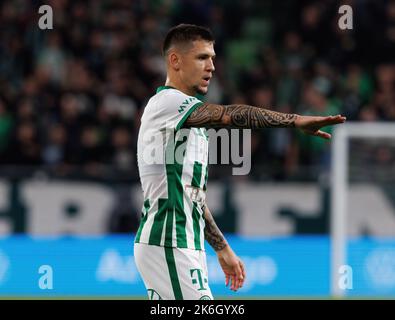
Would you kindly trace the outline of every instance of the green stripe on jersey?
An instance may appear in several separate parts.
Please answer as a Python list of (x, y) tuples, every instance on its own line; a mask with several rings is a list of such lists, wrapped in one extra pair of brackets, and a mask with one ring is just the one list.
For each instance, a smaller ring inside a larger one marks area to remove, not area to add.
[[(192, 217), (193, 224), (194, 240), (195, 249), (197, 250), (201, 250), (200, 237), (200, 223), (199, 225), (200, 216), (199, 211), (198, 211), (196, 202), (193, 202)], [(196, 161), (195, 161), (193, 169), (193, 176), (191, 184), (194, 187), (200, 188), (202, 177), (202, 164)]]
[(195, 249), (197, 250), (201, 250), (200, 235), (200, 226), (199, 222), (200, 218), (200, 214), (197, 208), (197, 205), (194, 201), (193, 205), (193, 209), (192, 214), (193, 222), (194, 240)]
[[(145, 224), (147, 220), (149, 208), (150, 208), (150, 204), (149, 199), (146, 199), (144, 202), (143, 207), (144, 209), (143, 214), (138, 231), (136, 236), (135, 241), (137, 244), (140, 240), (141, 234)], [(144, 212), (145, 210), (145, 214)]]
[(208, 163), (205, 168), (205, 175), (203, 189), (205, 192), (207, 188), (208, 174)]
[(173, 224), (174, 216), (174, 211), (172, 208), (168, 208), (167, 211), (166, 225), (165, 232), (165, 241), (164, 246), (166, 247), (170, 247), (174, 246), (172, 244)]
[(183, 297), (179, 280), (177, 272), (175, 260), (173, 250), (173, 248), (164, 247), (165, 253), (165, 255), (168, 268), (172, 286), (174, 295), (176, 300), (183, 300)]
[(160, 245), (161, 243), (161, 239), (164, 223), (166, 217), (167, 211), (167, 199), (159, 199), (158, 202), (158, 210), (156, 214), (155, 215), (153, 224), (150, 233), (149, 240), (149, 244), (154, 245)]
[(194, 187), (200, 188), (202, 172), (202, 164), (196, 161), (194, 163), (193, 172), (193, 176), (191, 184)]
[[(182, 184), (183, 163), (179, 164), (176, 161), (174, 165), (175, 167), (175, 172), (176, 176), (175, 183), (176, 181), (175, 187), (176, 186), (174, 197), (175, 205), (176, 230), (177, 242), (177, 247), (185, 248), (187, 247), (186, 226), (186, 215), (184, 209), (184, 204), (183, 200), (184, 188)], [(177, 141), (175, 150), (183, 143), (187, 141), (188, 137), (184, 137), (184, 141)]]
[[(181, 178), (182, 178), (183, 164), (178, 163), (175, 154), (176, 150), (180, 147), (181, 144), (186, 143), (188, 136), (184, 136), (182, 141), (177, 141), (175, 144), (175, 147), (173, 151), (173, 155), (174, 163), (167, 164), (166, 160), (166, 170), (168, 186), (168, 211), (175, 212), (176, 227), (176, 231), (177, 247), (182, 248), (187, 248), (186, 227), (186, 216), (184, 211), (183, 196), (183, 191), (184, 191)], [(168, 233), (166, 227), (166, 237), (172, 238), (172, 228)], [(174, 144), (174, 140), (172, 144), (168, 143), (168, 149)], [(169, 240), (164, 242), (169, 244)], [(172, 246), (171, 240), (169, 245)]]

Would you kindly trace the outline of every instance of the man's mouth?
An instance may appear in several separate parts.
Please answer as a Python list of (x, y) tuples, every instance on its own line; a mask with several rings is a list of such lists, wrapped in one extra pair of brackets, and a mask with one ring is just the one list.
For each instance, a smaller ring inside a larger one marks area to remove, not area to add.
[(206, 85), (208, 85), (211, 78), (210, 76), (206, 76), (208, 77), (204, 77), (202, 78)]

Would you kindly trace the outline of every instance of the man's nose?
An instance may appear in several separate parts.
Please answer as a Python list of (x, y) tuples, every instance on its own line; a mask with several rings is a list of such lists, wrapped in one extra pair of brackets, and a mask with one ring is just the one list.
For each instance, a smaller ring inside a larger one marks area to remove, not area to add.
[(210, 59), (208, 63), (207, 62), (207, 67), (206, 67), (208, 71), (213, 72), (215, 71), (215, 68), (213, 60)]

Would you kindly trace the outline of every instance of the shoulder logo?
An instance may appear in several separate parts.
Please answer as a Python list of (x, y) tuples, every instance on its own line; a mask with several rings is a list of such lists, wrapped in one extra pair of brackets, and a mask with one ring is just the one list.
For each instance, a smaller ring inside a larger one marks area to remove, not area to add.
[(197, 99), (193, 97), (189, 97), (191, 98), (188, 98), (179, 106), (178, 111), (180, 113), (182, 113), (192, 101), (196, 100)]

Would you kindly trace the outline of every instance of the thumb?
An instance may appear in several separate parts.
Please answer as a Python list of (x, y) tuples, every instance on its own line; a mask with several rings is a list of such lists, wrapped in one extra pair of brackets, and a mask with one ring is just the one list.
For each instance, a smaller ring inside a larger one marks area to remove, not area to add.
[(325, 139), (330, 139), (331, 137), (331, 135), (329, 133), (319, 130), (315, 133), (315, 135)]

